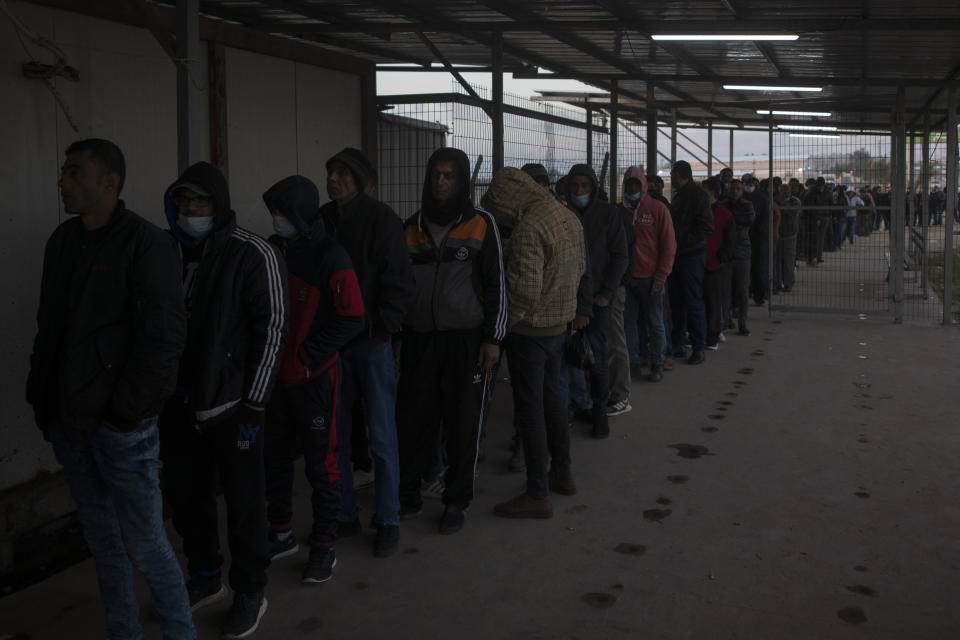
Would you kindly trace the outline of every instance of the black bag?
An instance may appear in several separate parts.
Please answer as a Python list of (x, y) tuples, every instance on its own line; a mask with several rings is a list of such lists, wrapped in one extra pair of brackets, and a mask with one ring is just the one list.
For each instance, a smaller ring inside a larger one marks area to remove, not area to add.
[(565, 343), (564, 356), (567, 363), (571, 366), (579, 369), (588, 370), (593, 367), (595, 360), (594, 353), (587, 333), (583, 330), (573, 331)]

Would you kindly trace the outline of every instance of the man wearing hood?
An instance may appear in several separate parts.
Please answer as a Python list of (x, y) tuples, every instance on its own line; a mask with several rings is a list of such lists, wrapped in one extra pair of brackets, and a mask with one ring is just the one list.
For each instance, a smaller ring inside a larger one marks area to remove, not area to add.
[(749, 173), (743, 175), (743, 198), (749, 201), (753, 206), (756, 215), (753, 223), (750, 228), (751, 253), (750, 294), (758, 306), (764, 304), (768, 296), (770, 283), (769, 270), (769, 262), (771, 214), (769, 203), (769, 193), (759, 188), (759, 183), (755, 176)]
[(567, 205), (577, 214), (583, 226), (585, 236), (593, 289), (591, 315), (579, 312), (573, 323), (574, 328), (581, 330), (585, 328), (595, 355), (594, 365), (590, 372), (590, 394), (592, 402), (592, 435), (596, 438), (609, 438), (609, 426), (607, 412), (609, 389), (608, 365), (605, 357), (607, 336), (610, 331), (610, 303), (614, 298), (628, 264), (627, 253), (622, 221), (616, 207), (601, 200), (599, 196), (600, 188), (593, 168), (585, 164), (577, 164), (567, 173)]
[(504, 275), (509, 309), (507, 347), (511, 371), (516, 420), (523, 444), (527, 477), (526, 492), (494, 507), (495, 515), (511, 518), (551, 518), (553, 513), (549, 492), (574, 495), (576, 487), (572, 476), (566, 406), (560, 378), (563, 345), (569, 324), (581, 309), (589, 310), (591, 291), (583, 230), (578, 218), (524, 172), (508, 166), (497, 173), (482, 200), (483, 207), (492, 213), (499, 224), (512, 228), (511, 242), (504, 257)]
[(415, 288), (401, 222), (391, 208), (364, 192), (376, 173), (363, 152), (346, 147), (327, 161), (327, 193), (331, 200), (319, 209), (327, 231), (344, 247), (351, 258), (361, 291), (365, 313), (363, 330), (340, 351), (343, 370), (340, 402), (337, 409), (338, 455), (342, 496), (339, 531), (341, 536), (359, 533), (361, 527), (352, 471), (352, 433), (355, 401), (362, 398), (369, 430), (370, 447), (374, 460), (376, 507), (373, 519), (377, 534), (373, 550), (375, 557), (388, 557), (399, 548), (399, 460), (395, 407), (397, 398), (392, 336), (400, 331), (403, 319), (414, 296)]
[(632, 410), (629, 397), (631, 379), (630, 358), (625, 324), (626, 289), (632, 277), (635, 251), (636, 235), (633, 224), (635, 208), (640, 195), (626, 191), (626, 184), (636, 180), (634, 176), (638, 171), (642, 176), (642, 170), (636, 167), (630, 167), (624, 177), (623, 197), (618, 209), (624, 229), (624, 238), (628, 261), (628, 265), (620, 281), (615, 298), (611, 302), (611, 326), (606, 353), (610, 375), (610, 390), (607, 411), (608, 416), (620, 415)]
[(270, 239), (285, 259), (290, 297), (289, 336), (280, 364), (276, 389), (268, 407), (265, 440), (267, 514), (271, 561), (297, 552), (299, 547), (292, 530), (293, 505), (294, 453), (302, 451), (306, 475), (312, 489), (313, 528), (309, 539), (309, 560), (301, 575), (303, 583), (319, 583), (331, 579), (336, 560), (334, 549), (341, 496), (336, 457), (337, 429), (335, 410), (339, 395), (340, 365), (338, 351), (363, 328), (363, 303), (357, 279), (347, 252), (324, 231), (319, 215), (319, 193), (315, 183), (297, 174), (282, 180), (263, 193), (263, 200), (272, 217), (275, 233)]
[(416, 287), (414, 299), (405, 318), (401, 351), (398, 414), (401, 472), (400, 497), (402, 517), (413, 517), (422, 511), (421, 480), (427, 474), (443, 429), (447, 463), (442, 500), (445, 508), (438, 527), (441, 534), (452, 534), (463, 528), (465, 512), (474, 497), (474, 482), (482, 420), (491, 373), (500, 356), (500, 344), (506, 335), (507, 314), (501, 245), (496, 223), (490, 214), (475, 209), (470, 198), (470, 164), (466, 154), (455, 148), (440, 148), (429, 159), (423, 187), (421, 209), (406, 222), (404, 231)]
[(648, 379), (653, 382), (662, 381), (664, 356), (667, 347), (664, 320), (664, 286), (675, 262), (676, 240), (669, 210), (664, 204), (647, 193), (648, 184), (643, 172), (632, 166), (624, 175), (624, 208), (631, 202), (635, 204), (628, 209), (636, 239), (632, 248), (633, 258), (627, 287), (626, 330), (633, 368), (639, 375), (641, 350), (639, 324), (644, 323), (650, 343), (648, 354), (651, 369)]
[(707, 319), (707, 349), (715, 351), (719, 349), (719, 343), (730, 299), (730, 262), (737, 239), (737, 229), (731, 211), (718, 200), (722, 189), (719, 178), (713, 177), (702, 182), (701, 186), (709, 197), (714, 217), (714, 233), (708, 238), (706, 248), (706, 268), (704, 282), (704, 297)]
[(733, 180), (730, 189), (730, 196), (724, 203), (732, 214), (736, 228), (736, 238), (731, 263), (731, 285), (730, 320), (735, 314), (738, 321), (738, 333), (744, 337), (750, 334), (747, 324), (750, 270), (752, 246), (750, 239), (750, 231), (756, 216), (752, 203), (744, 197), (744, 184), (739, 180)]
[(677, 242), (677, 252), (673, 270), (669, 279), (669, 293), (671, 305), (673, 326), (671, 332), (674, 356), (679, 359), (684, 356), (684, 341), (688, 331), (693, 350), (688, 360), (688, 364), (700, 364), (705, 361), (706, 319), (703, 298), (703, 281), (705, 269), (705, 254), (706, 240), (713, 232), (713, 216), (708, 197), (693, 181), (691, 165), (685, 161), (678, 161), (671, 170), (671, 181), (677, 191), (671, 204), (671, 214)]
[(191, 606), (195, 609), (226, 597), (220, 569), (222, 563), (217, 526), (217, 475), (227, 507), (227, 525), (231, 559), (229, 581), (235, 596), (222, 633), (226, 638), (240, 638), (253, 633), (268, 605), (264, 593), (269, 556), (266, 529), (263, 433), (265, 406), (270, 397), (287, 333), (287, 300), (285, 269), (273, 245), (237, 225), (224, 176), (215, 166), (201, 161), (191, 166), (165, 191), (164, 203), (171, 232), (181, 245), (183, 289), (188, 318), (188, 335), (176, 393), (160, 417), (161, 451), (164, 462), (164, 488), (178, 533), (183, 537), (190, 578), (188, 584)]
[[(76, 505), (85, 540), (93, 556), (109, 638), (142, 638), (133, 569), (141, 573), (151, 590), (152, 603), (165, 640), (191, 640), (197, 638), (181, 568), (164, 531), (159, 476), (157, 413), (173, 390), (186, 335), (186, 320), (181, 296), (176, 246), (168, 235), (127, 208), (119, 197), (125, 180), (126, 162), (120, 149), (109, 140), (87, 139), (69, 145), (58, 182), (64, 210), (71, 217), (55, 229), (45, 248), (37, 318), (38, 328), (31, 355), (26, 398), (33, 408), (37, 425), (51, 445)], [(88, 627), (84, 635), (103, 635), (103, 631)]]

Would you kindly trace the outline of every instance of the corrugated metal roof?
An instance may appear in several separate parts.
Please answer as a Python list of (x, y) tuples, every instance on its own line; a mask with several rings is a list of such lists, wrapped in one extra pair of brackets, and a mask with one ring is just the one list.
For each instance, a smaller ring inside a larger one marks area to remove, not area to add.
[[(946, 113), (946, 87), (960, 85), (960, 2), (941, 0), (819, 0), (775, 3), (764, 0), (669, 0), (653, 3), (642, 0), (486, 0), (442, 0), (435, 2), (420, 0), (205, 0), (200, 4), (202, 13), (272, 33), (281, 33), (379, 63), (408, 63), (421, 66), (437, 61), (416, 32), (422, 32), (452, 64), (490, 66), (493, 32), (503, 32), (505, 69), (530, 77), (551, 70), (555, 77), (575, 78), (604, 89), (616, 78), (623, 96), (643, 106), (650, 85), (657, 108), (682, 111), (684, 116), (742, 123), (759, 121), (755, 110), (763, 107), (857, 112), (862, 122), (888, 126), (899, 84), (904, 86), (909, 118), (928, 104), (936, 121)], [(759, 33), (763, 32), (796, 33), (799, 39), (787, 42), (663, 42), (650, 39), (655, 33)], [(819, 93), (727, 91), (722, 84), (822, 85)]]

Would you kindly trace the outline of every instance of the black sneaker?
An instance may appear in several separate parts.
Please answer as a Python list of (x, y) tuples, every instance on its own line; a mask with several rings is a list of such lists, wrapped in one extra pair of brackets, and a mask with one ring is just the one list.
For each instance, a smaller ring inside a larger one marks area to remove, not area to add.
[(421, 514), (423, 507), (422, 501), (418, 502), (401, 503), (399, 513), (401, 520), (406, 520), (414, 518)]
[(592, 434), (593, 438), (598, 439), (604, 439), (610, 436), (609, 420), (606, 413), (601, 413), (593, 419)]
[(662, 366), (654, 366), (651, 371), (647, 379), (651, 382), (661, 382), (663, 378), (663, 370)]
[(226, 597), (228, 593), (226, 586), (222, 583), (220, 573), (210, 577), (195, 577), (190, 579), (186, 585), (188, 593), (191, 610), (195, 611), (205, 606), (218, 602)]
[(312, 547), (310, 553), (309, 561), (302, 574), (302, 583), (322, 583), (332, 579), (332, 571), (337, 563), (335, 553), (333, 547)]
[[(282, 532), (270, 529), (268, 531), (268, 548), (271, 561), (296, 554), (300, 549), (294, 534), (289, 530)], [(284, 532), (287, 535), (283, 536)]]
[(337, 526), (337, 538), (344, 538), (359, 535), (362, 531), (362, 526), (358, 515), (354, 520), (348, 522), (344, 521), (338, 521)]
[(687, 353), (685, 349), (680, 348), (673, 350), (673, 357), (676, 361), (687, 357)]
[(236, 593), (231, 607), (228, 613), (226, 622), (222, 630), (222, 638), (231, 639), (245, 638), (253, 634), (256, 630), (263, 615), (267, 609), (268, 603), (262, 591), (250, 593)]
[(377, 524), (377, 533), (373, 551), (374, 557), (384, 558), (392, 555), (398, 550), (399, 544), (399, 525), (393, 525)]
[(702, 364), (705, 360), (705, 355), (703, 351), (694, 351), (687, 361), (691, 365), (695, 365)]
[(439, 533), (445, 535), (449, 535), (457, 532), (462, 529), (465, 521), (464, 511), (460, 507), (453, 505), (447, 505), (439, 523)]

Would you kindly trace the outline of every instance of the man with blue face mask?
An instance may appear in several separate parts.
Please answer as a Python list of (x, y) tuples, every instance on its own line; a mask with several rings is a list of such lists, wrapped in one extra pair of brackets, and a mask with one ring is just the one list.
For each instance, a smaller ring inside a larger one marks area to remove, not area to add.
[[(616, 207), (599, 199), (599, 183), (592, 168), (585, 164), (577, 164), (569, 171), (566, 184), (568, 205), (579, 217), (583, 226), (593, 289), (592, 293), (593, 305), (589, 312), (579, 308), (572, 328), (587, 331), (596, 358), (590, 376), (592, 434), (596, 439), (610, 436), (607, 409), (609, 390), (608, 364), (605, 357), (607, 337), (610, 325), (610, 304), (615, 297), (622, 278), (628, 266), (627, 250), (622, 221)], [(577, 390), (576, 379), (572, 375), (571, 394), (575, 395)]]
[(264, 408), (270, 397), (287, 334), (287, 298), (285, 268), (275, 248), (260, 237), (237, 225), (224, 175), (210, 163), (202, 162), (190, 166), (166, 191), (164, 202), (171, 233), (179, 242), (182, 259), (183, 293), (188, 316), (187, 342), (174, 397), (168, 401), (160, 417), (161, 457), (165, 463), (161, 482), (188, 560), (190, 606), (195, 610), (227, 596), (222, 582), (216, 494), (218, 477), (227, 507), (227, 531), (231, 560), (229, 582), (235, 596), (222, 631), (225, 638), (243, 638), (254, 632), (268, 604), (264, 594), (269, 556), (266, 529), (264, 463)]

